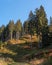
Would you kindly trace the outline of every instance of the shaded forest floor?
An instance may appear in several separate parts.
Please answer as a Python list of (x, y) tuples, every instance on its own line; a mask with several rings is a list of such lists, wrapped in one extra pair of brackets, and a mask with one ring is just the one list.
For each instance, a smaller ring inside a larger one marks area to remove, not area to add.
[[(11, 42), (15, 41), (14, 39), (13, 41), (8, 41), (8, 42), (3, 43), (2, 45), (0, 46), (0, 65), (2, 65), (1, 63), (4, 63), (5, 65), (38, 65), (38, 64), (41, 65), (42, 64), (43, 65), (45, 61), (47, 62), (52, 60), (52, 45), (48, 46), (47, 48), (40, 49), (36, 47), (34, 44), (38, 44), (33, 42), (32, 47), (30, 46), (30, 42), (27, 43), (27, 42), (23, 43), (20, 44), (20, 43), (18, 44), (18, 43), (15, 44)], [(19, 41), (19, 40), (18, 40)], [(24, 41), (23, 41), (24, 42)], [(51, 59), (51, 60), (50, 60)], [(42, 63), (43, 63), (43, 64)]]

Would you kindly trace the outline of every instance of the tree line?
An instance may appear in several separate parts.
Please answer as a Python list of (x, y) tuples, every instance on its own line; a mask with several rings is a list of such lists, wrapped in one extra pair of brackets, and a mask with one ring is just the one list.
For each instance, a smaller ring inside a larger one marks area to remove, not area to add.
[[(21, 20), (20, 19), (18, 20), (17, 21), (15, 24), (13, 20), (10, 20), (8, 24), (6, 26), (2, 25), (0, 28), (0, 41), (6, 41), (10, 39), (12, 40), (13, 39), (18, 39), (22, 36), (24, 35), (22, 34), (30, 34), (31, 36), (35, 34), (36, 33), (38, 37), (40, 35), (39, 39), (42, 35), (42, 39), (43, 43), (47, 42), (48, 39), (46, 38), (48, 38), (49, 28), (47, 16), (43, 6), (41, 4), (40, 8), (36, 8), (34, 12), (30, 11), (28, 18), (25, 22), (24, 20), (23, 26)], [(52, 26), (52, 17), (50, 17), (50, 23)], [(44, 42), (44, 40), (45, 40), (45, 41)]]
[(9, 39), (13, 40), (11, 39), (16, 38), (17, 39), (18, 38), (17, 34), (20, 35), (22, 31), (22, 24), (20, 20), (18, 20), (14, 25), (14, 21), (12, 20), (10, 20), (7, 26), (2, 25), (0, 28), (0, 40), (5, 41)]

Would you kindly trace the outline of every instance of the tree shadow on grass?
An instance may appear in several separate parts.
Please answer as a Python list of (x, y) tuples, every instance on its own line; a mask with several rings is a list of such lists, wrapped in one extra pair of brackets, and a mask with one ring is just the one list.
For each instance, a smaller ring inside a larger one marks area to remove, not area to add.
[(0, 53), (1, 55), (1, 57), (8, 58), (12, 58), (15, 62), (20, 61), (18, 62), (24, 61), (22, 59), (24, 56), (25, 55), (29, 53), (30, 51), (30, 49), (24, 49), (22, 46), (24, 45), (18, 45), (14, 44), (16, 45), (11, 44), (7, 44), (5, 47), (5, 48), (10, 50), (15, 53), (17, 53), (15, 55), (8, 53), (10, 52), (6, 53)]
[[(29, 46), (30, 43), (27, 44), (27, 43), (23, 44), (7, 44), (5, 47), (13, 52), (17, 53), (15, 55), (7, 54), (3, 54), (4, 56), (7, 55), (5, 56), (10, 57), (15, 61), (19, 61), (19, 62), (31, 59), (33, 55), (33, 53), (34, 53), (38, 50), (35, 50), (31, 48), (24, 48), (25, 46)], [(28, 57), (27, 58), (26, 60), (26, 55), (27, 56), (30, 56)], [(31, 57), (31, 55), (32, 55), (32, 56)]]
[[(19, 61), (18, 62), (21, 62), (26, 60), (30, 60), (34, 58), (37, 58), (41, 56), (41, 57), (43, 56), (43, 53), (41, 51), (43, 50), (40, 51), (39, 49), (33, 49), (33, 48), (24, 48), (24, 46), (26, 46), (26, 45), (29, 46), (27, 43), (26, 44), (7, 44), (5, 47), (13, 52), (17, 54), (14, 55), (13, 54), (9, 54), (9, 53), (2, 53), (2, 54), (4, 57), (9, 57), (9, 58), (12, 58), (15, 62)], [(39, 52), (41, 52), (40, 54)], [(38, 53), (37, 52), (38, 52)], [(37, 54), (36, 53), (37, 53)], [(41, 55), (40, 55), (41, 54)]]

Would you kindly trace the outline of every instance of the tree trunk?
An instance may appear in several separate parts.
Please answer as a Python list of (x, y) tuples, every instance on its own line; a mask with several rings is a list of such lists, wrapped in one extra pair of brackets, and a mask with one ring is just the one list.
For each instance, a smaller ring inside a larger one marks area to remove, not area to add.
[(39, 33), (38, 38), (38, 48), (42, 48), (42, 34)]
[(31, 44), (30, 42), (31, 49), (32, 47), (32, 34), (30, 38)]
[(11, 35), (11, 41), (12, 39), (12, 32), (10, 33)]
[(19, 38), (19, 32), (16, 32), (16, 40), (20, 39)]

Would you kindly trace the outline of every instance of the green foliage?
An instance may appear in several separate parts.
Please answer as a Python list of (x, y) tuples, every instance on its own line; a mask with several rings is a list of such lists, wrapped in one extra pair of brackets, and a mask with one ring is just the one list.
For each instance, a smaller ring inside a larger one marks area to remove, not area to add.
[(12, 32), (13, 32), (14, 28), (14, 21), (12, 20), (10, 20), (8, 26), (9, 31)]
[(0, 28), (0, 33), (2, 33), (5, 27), (3, 24)]
[(23, 25), (24, 32), (27, 34), (28, 32), (28, 21), (25, 21)]
[(29, 20), (28, 25), (28, 30), (29, 34), (34, 35), (32, 34), (36, 33), (37, 29), (36, 31), (36, 24), (37, 20), (36, 15), (33, 14), (31, 10), (29, 16), (28, 22)]
[(44, 7), (42, 6), (41, 5), (39, 10), (37, 7), (36, 11), (36, 15), (38, 20), (37, 24), (38, 22), (38, 28), (39, 30), (37, 31), (42, 31), (42, 28), (47, 26), (48, 24), (48, 23), (45, 11), (44, 12)]
[(35, 22), (34, 21), (30, 21), (28, 24), (28, 28), (29, 34), (34, 35), (34, 34), (36, 31)]
[(32, 11), (30, 11), (29, 16), (29, 18), (33, 16), (34, 15)]
[(50, 25), (52, 25), (52, 17), (50, 17)]
[(15, 25), (15, 31), (17, 32), (21, 32), (22, 28), (22, 24), (20, 20), (18, 20)]
[[(43, 6), (41, 5), (39, 9), (37, 8), (35, 12), (36, 12), (37, 20), (37, 25), (38, 23), (37, 27), (37, 31), (38, 35), (42, 36), (42, 39), (41, 40), (43, 45), (46, 44), (48, 44), (47, 39), (48, 41), (48, 30), (49, 32), (48, 27), (48, 22), (47, 18), (46, 13)], [(39, 39), (40, 40), (40, 36)], [(40, 41), (38, 42), (40, 43)], [(40, 35), (40, 33), (41, 33), (41, 34)]]
[(9, 31), (10, 35), (9, 33), (11, 39), (12, 39), (12, 35), (14, 30), (14, 21), (12, 20), (10, 20), (8, 26)]
[(5, 28), (5, 26), (3, 24), (0, 28), (0, 41), (4, 39), (3, 36), (4, 35), (3, 32)]
[(15, 25), (15, 29), (16, 35), (16, 39), (19, 39), (20, 34), (22, 30), (22, 24), (20, 20), (18, 20)]

